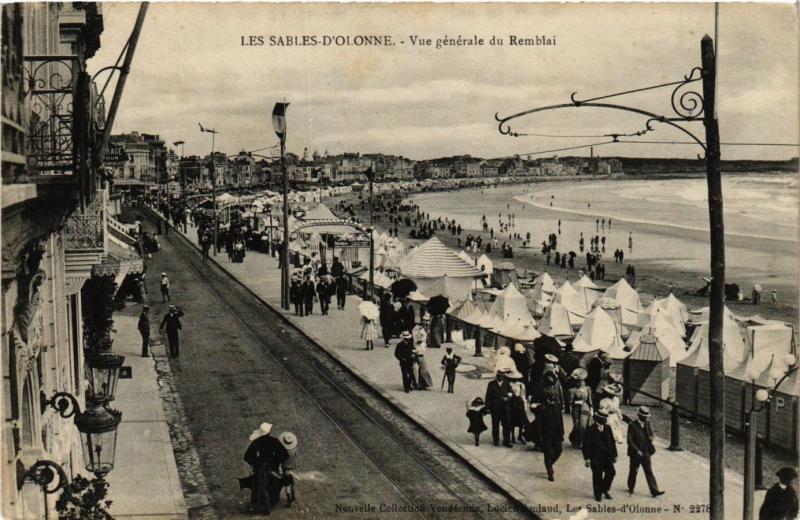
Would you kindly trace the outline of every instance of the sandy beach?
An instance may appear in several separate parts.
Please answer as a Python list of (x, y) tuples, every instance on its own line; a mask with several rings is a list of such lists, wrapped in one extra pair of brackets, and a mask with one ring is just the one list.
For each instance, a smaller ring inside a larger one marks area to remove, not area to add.
[[(693, 228), (679, 217), (687, 208), (677, 208), (674, 218), (662, 225), (634, 218), (615, 218), (610, 229), (596, 229), (595, 218), (586, 214), (580, 214), (566, 202), (563, 208), (557, 207), (566, 192), (577, 192), (574, 182), (564, 181), (468, 190), (409, 194), (408, 198), (433, 217), (454, 218), (463, 227), (462, 240), (468, 233), (488, 235), (480, 232), (480, 219), (484, 215), (497, 233), (499, 217), (507, 223), (509, 213), (513, 214), (515, 226), (509, 231), (523, 235), (530, 231), (533, 245), (523, 248), (520, 240), (510, 240), (514, 249), (514, 263), (518, 270), (528, 270), (538, 273), (547, 270), (556, 281), (575, 280), (586, 262), (577, 248), (580, 232), (587, 240), (595, 234), (607, 237), (604, 259), (608, 284), (624, 276), (626, 264), (635, 264), (637, 273), (637, 287), (645, 301), (666, 295), (671, 284), (673, 292), (691, 308), (707, 306), (707, 298), (693, 294), (705, 283), (699, 278), (708, 274), (708, 231)], [(748, 302), (727, 302), (732, 311), (744, 315), (759, 314), (763, 317), (797, 323), (798, 243), (783, 236), (753, 236), (737, 232), (737, 219), (731, 210), (726, 236), (726, 282), (738, 283), (747, 298), (754, 283), (760, 283), (766, 291), (777, 290), (778, 302), (754, 306)], [(579, 253), (574, 270), (547, 265), (539, 246), (549, 233), (558, 233), (558, 220), (562, 222), (558, 248), (562, 253), (572, 250)], [(580, 181), (581, 189), (591, 190), (593, 210), (599, 215), (614, 208), (603, 208), (601, 201), (618, 186), (630, 189), (651, 181)], [(436, 236), (452, 247), (457, 247), (457, 237), (440, 230)], [(625, 251), (625, 264), (614, 263), (613, 252), (617, 247)], [(401, 239), (416, 243), (408, 237), (410, 229), (402, 226), (399, 233)], [(548, 206), (551, 192), (555, 196), (553, 209)], [(628, 236), (633, 236), (634, 248), (628, 249)], [(366, 221), (369, 215), (364, 211), (358, 215)], [(493, 252), (488, 256), (499, 260), (500, 255)], [(499, 242), (510, 241), (498, 233)], [(376, 221), (381, 229), (386, 223)], [(358, 194), (347, 197), (358, 199)]]

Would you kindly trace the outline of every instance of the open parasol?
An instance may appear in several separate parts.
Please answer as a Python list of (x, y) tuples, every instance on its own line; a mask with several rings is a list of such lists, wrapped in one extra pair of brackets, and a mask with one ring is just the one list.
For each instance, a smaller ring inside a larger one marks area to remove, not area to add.
[(396, 281), (391, 285), (391, 292), (395, 298), (404, 298), (408, 296), (411, 292), (416, 290), (417, 286), (412, 280), (404, 278)]
[(442, 315), (446, 313), (449, 308), (449, 299), (441, 295), (437, 295), (432, 297), (429, 302), (427, 306), (429, 312), (433, 315)]
[(370, 301), (362, 301), (358, 307), (360, 314), (364, 317), (370, 320), (379, 319), (380, 311), (376, 304)]

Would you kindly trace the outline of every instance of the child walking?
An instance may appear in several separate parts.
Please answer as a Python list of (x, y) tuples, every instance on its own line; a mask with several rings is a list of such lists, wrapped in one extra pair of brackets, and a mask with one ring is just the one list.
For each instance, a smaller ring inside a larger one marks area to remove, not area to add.
[(377, 329), (374, 320), (362, 316), (362, 325), (361, 338), (365, 340), (366, 346), (365, 350), (374, 350), (374, 340), (378, 338)]
[(284, 432), (280, 435), (279, 440), (288, 453), (288, 457), (282, 465), (282, 480), (287, 499), (287, 506), (291, 505), (295, 499), (294, 479), (293, 472), (296, 468), (296, 454), (298, 443), (297, 437), (291, 432)]
[(474, 435), (475, 446), (479, 446), (479, 438), (481, 433), (487, 430), (483, 417), (489, 413), (485, 406), (483, 399), (481, 397), (477, 397), (470, 402), (467, 402), (467, 410), (466, 415), (469, 420), (469, 425), (468, 432)]
[(445, 376), (448, 383), (448, 393), (453, 393), (454, 384), (456, 373), (456, 369), (461, 360), (460, 356), (454, 354), (452, 347), (446, 347), (446, 353), (441, 361), (445, 371)]

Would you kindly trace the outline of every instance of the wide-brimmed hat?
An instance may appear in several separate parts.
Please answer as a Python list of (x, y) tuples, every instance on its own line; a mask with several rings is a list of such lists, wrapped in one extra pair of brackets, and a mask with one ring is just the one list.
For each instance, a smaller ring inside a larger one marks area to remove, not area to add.
[(296, 448), (298, 444), (298, 440), (295, 434), (287, 431), (282, 433), (279, 437), (279, 440), (283, 446), (286, 450), (290, 450)]
[(606, 385), (602, 389), (602, 393), (611, 395), (618, 396), (622, 394), (622, 386), (616, 383), (611, 383)]
[(610, 371), (607, 375), (608, 380), (612, 382), (613, 383), (621, 383), (623, 379), (621, 374), (617, 373), (619, 372)]
[(606, 423), (608, 419), (608, 414), (604, 411), (599, 410), (595, 413), (594, 418), (594, 420), (599, 423)]
[(163, 272), (162, 271), (161, 276), (166, 276), (166, 274), (167, 273)]
[(782, 467), (776, 472), (776, 476), (784, 483), (788, 483), (797, 478), (798, 476), (797, 471), (790, 467)]
[(267, 435), (270, 433), (273, 426), (272, 424), (267, 422), (263, 422), (257, 429), (253, 431), (249, 437), (249, 441), (253, 441), (262, 436)]
[(526, 351), (526, 347), (520, 343), (516, 343), (514, 346), (514, 349), (516, 352), (523, 353)]
[(550, 362), (553, 363), (557, 363), (559, 362), (559, 358), (553, 354), (549, 353), (544, 355), (545, 359), (545, 360)]
[(646, 406), (640, 406), (637, 410), (637, 415), (644, 418), (648, 418), (650, 415), (650, 409)]
[(506, 377), (509, 379), (515, 380), (519, 380), (523, 379), (523, 375), (520, 372), (516, 371), (510, 371), (512, 372), (508, 373)]
[(585, 380), (588, 376), (588, 375), (587, 371), (583, 368), (578, 368), (574, 369), (571, 374), (570, 377), (576, 380)]
[(400, 335), (400, 338), (403, 339), (407, 339), (412, 338), (412, 334), (411, 333), (407, 331), (403, 331)]
[(176, 306), (174, 305), (169, 305), (168, 308), (170, 310), (176, 310)]
[(511, 374), (511, 369), (507, 367), (504, 367), (497, 370), (497, 373), (502, 375), (506, 375), (507, 376), (510, 372)]

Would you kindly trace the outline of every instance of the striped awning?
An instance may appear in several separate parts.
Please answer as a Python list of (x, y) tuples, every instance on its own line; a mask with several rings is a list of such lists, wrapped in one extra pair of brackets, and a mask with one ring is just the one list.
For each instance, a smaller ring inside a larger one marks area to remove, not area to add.
[(459, 256), (454, 250), (447, 247), (437, 238), (433, 237), (416, 249), (403, 260), (398, 267), (402, 276), (410, 278), (437, 278), (446, 276), (453, 278), (463, 278), (467, 277), (474, 278), (482, 276), (482, 272)]

